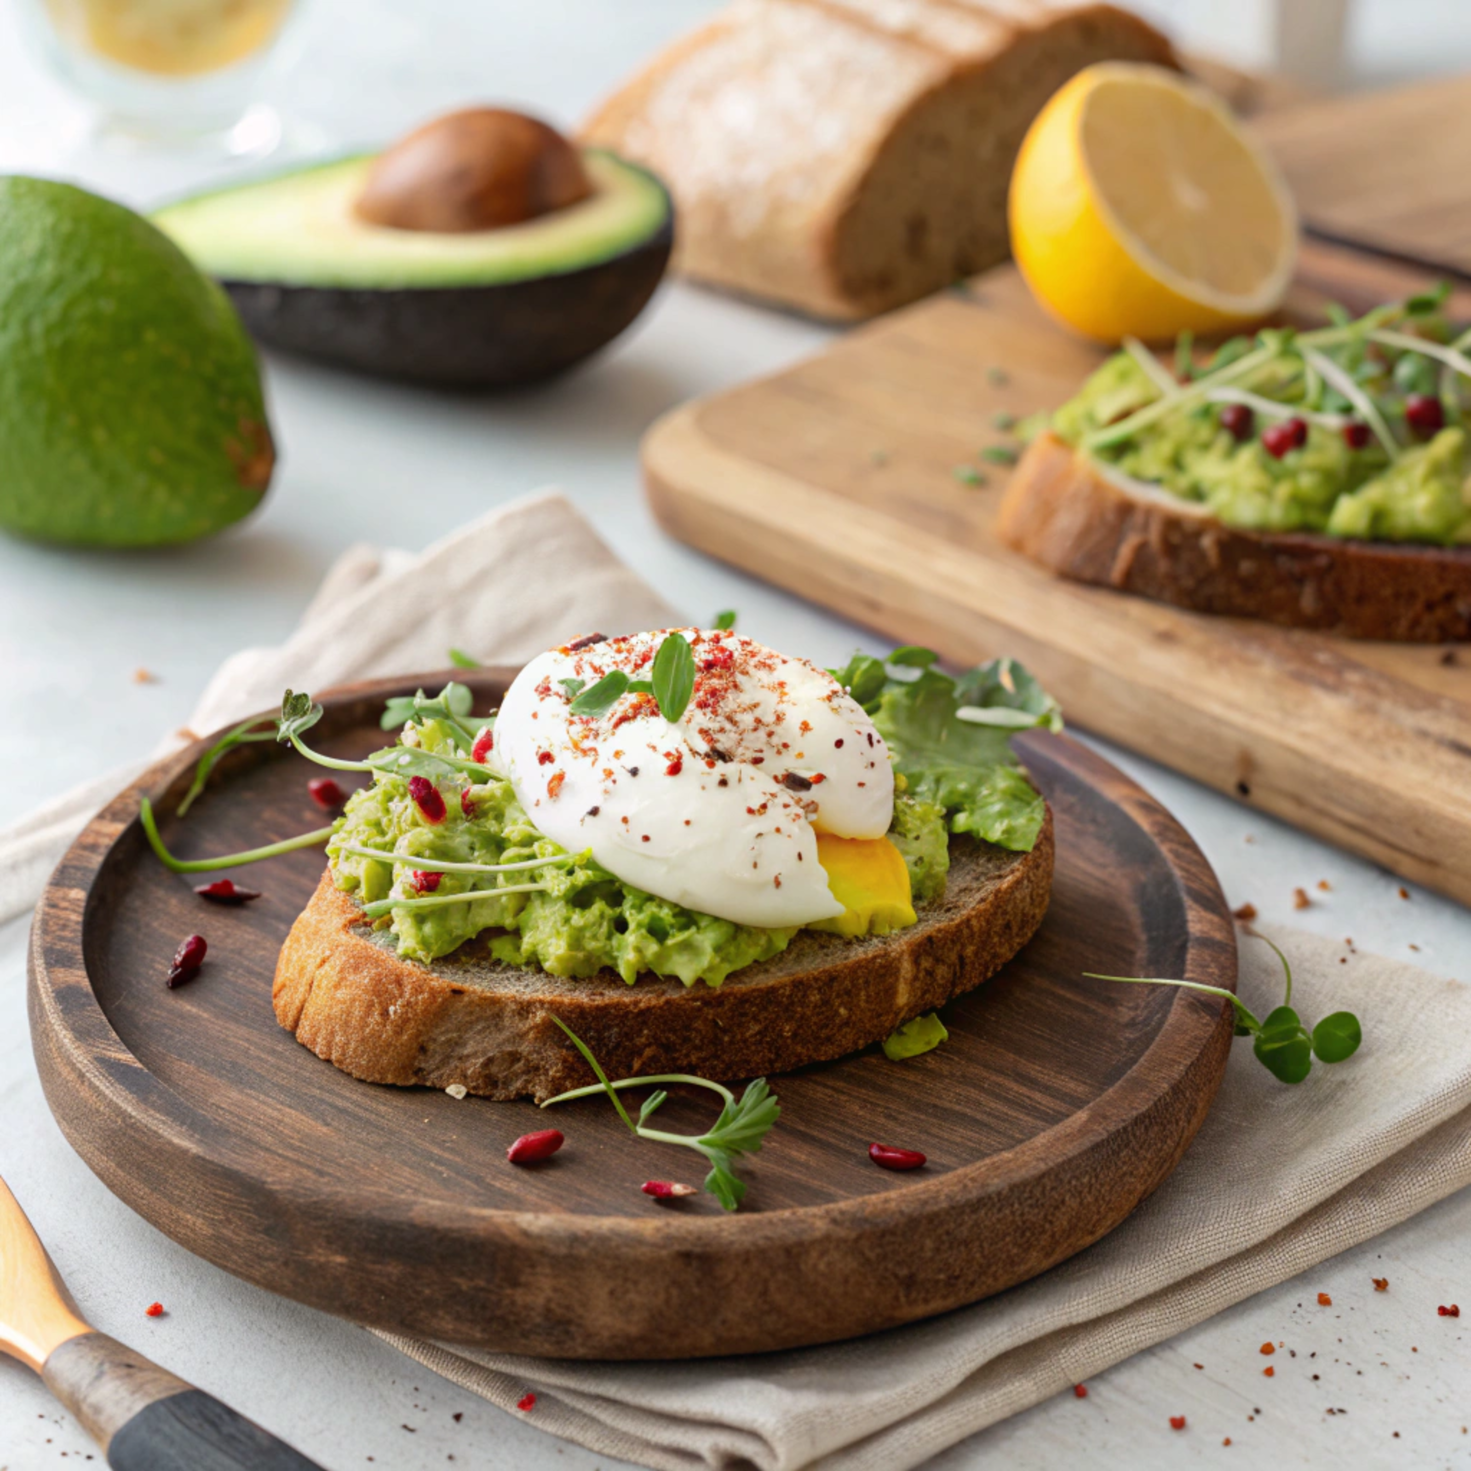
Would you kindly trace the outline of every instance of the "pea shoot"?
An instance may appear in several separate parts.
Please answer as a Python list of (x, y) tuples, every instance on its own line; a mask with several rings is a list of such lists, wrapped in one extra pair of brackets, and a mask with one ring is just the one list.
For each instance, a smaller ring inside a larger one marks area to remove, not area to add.
[(1315, 1058), (1326, 1065), (1345, 1061), (1357, 1051), (1363, 1038), (1360, 1024), (1353, 1012), (1341, 1011), (1330, 1014), (1309, 1030), (1291, 1004), (1293, 971), (1282, 949), (1264, 935), (1256, 935), (1275, 952), (1285, 972), (1284, 1002), (1260, 1019), (1233, 993), (1221, 987), (1175, 979), (1114, 976), (1085, 973), (1088, 978), (1135, 984), (1174, 986), (1223, 997), (1232, 1003), (1236, 1017), (1235, 1036), (1254, 1036), (1253, 1054), (1280, 1081), (1291, 1084), (1301, 1083), (1309, 1074)]

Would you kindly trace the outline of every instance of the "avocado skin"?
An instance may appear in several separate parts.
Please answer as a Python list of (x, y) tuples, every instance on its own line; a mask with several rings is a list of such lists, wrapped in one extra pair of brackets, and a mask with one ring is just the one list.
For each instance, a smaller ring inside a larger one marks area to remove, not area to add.
[(69, 184), (23, 176), (0, 176), (0, 528), (37, 540), (108, 547), (150, 547), (187, 542), (220, 530), (258, 508), (271, 478), (275, 457), (254, 350), (226, 296), (162, 232), (131, 210)]
[(635, 320), (650, 300), (666, 269), (675, 235), (672, 208), (657, 232), (628, 251), (579, 270), (494, 285), (373, 289), (315, 287), (223, 280), (223, 284), (251, 333), (264, 344), (370, 374), (439, 386), (502, 388), (529, 384), (563, 372), (611, 342)]

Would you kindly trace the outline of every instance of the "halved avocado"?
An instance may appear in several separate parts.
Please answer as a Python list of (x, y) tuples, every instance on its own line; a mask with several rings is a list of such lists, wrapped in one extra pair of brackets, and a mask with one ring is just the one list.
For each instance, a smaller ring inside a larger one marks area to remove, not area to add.
[(201, 268), (224, 284), (251, 333), (265, 343), (375, 374), (442, 384), (501, 386), (525, 383), (563, 371), (606, 344), (631, 324), (648, 302), (666, 268), (673, 241), (673, 209), (668, 193), (654, 176), (606, 151), (587, 148), (580, 155), (593, 191), (587, 198), (523, 222), (481, 230), (445, 232), (384, 226), (367, 221), (355, 209), (379, 155), (357, 156), (183, 199), (151, 217)]

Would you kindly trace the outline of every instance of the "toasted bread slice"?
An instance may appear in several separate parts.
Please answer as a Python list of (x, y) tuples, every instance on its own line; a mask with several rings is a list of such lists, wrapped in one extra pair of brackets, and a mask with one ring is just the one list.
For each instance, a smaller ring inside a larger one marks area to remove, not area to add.
[(631, 986), (610, 971), (573, 981), (499, 963), (473, 942), (430, 966), (401, 959), (370, 927), (356, 901), (335, 887), (329, 870), (292, 928), (278, 960), (273, 996), (277, 1019), (306, 1047), (357, 1078), (382, 1083), (445, 1088), (455, 1084), (496, 1100), (528, 1095), (540, 1100), (593, 1080), (587, 1065), (552, 1020), (556, 1015), (586, 1041), (611, 1077), (680, 1071), (723, 1081), (776, 1073), (853, 1052), (986, 980), (1025, 945), (1040, 925), (1049, 900), (1054, 854), (1051, 811), (1032, 852), (1014, 853), (963, 837), (951, 839), (951, 871), (945, 898), (921, 908), (919, 924), (888, 936), (853, 940), (803, 930), (782, 955), (733, 973), (718, 989), (647, 975)]
[(1231, 528), (1190, 502), (1107, 470), (1048, 431), (1031, 444), (1013, 475), (999, 509), (995, 532), (1001, 541), (1067, 578), (1107, 586), (1199, 612), (1248, 617), (1357, 638), (1406, 642), (1443, 642), (1471, 639), (1471, 548), (1361, 541), (1301, 533), (1261, 533)]

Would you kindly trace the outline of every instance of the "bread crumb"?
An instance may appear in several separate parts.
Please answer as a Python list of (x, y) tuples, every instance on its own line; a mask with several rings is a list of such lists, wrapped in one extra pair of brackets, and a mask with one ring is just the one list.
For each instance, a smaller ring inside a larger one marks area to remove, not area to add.
[(1327, 892), (1331, 892), (1331, 884), (1325, 879), (1318, 881), (1317, 887), (1320, 891)]
[(1408, 948), (1413, 951), (1418, 953), (1421, 948), (1418, 944), (1410, 941)]
[(1312, 902), (1307, 893), (1302, 887), (1296, 887), (1293, 892), (1294, 909), (1301, 910), (1310, 907)]
[(1243, 923), (1249, 922), (1257, 918), (1258, 912), (1253, 903), (1245, 902), (1232, 911), (1234, 918)]
[(457, 1100), (462, 1100), (468, 1095), (468, 1089), (463, 1083), (454, 1083), (449, 1085), (445, 1089), (446, 1093)]
[(158, 676), (148, 669), (141, 666), (134, 670), (132, 678), (135, 684), (150, 684), (159, 682)]
[(1387, 1292), (1389, 1283), (1387, 1278), (1381, 1278), (1375, 1277), (1371, 1278), (1375, 1292)]
[(1398, 896), (1403, 900), (1409, 900), (1411, 896), (1407, 888), (1402, 886), (1398, 888)]

